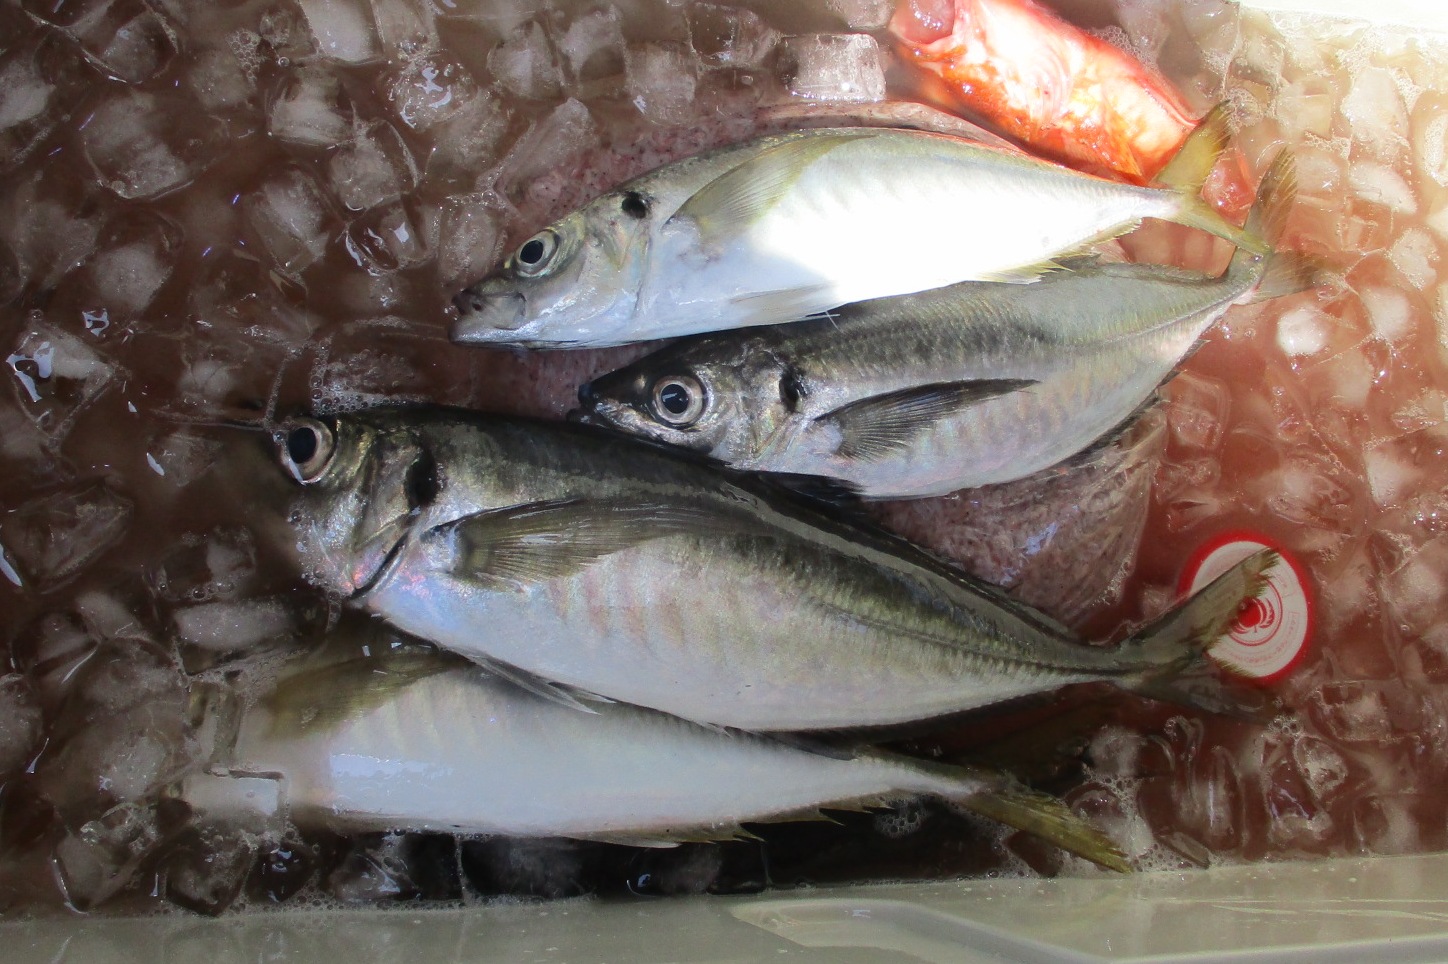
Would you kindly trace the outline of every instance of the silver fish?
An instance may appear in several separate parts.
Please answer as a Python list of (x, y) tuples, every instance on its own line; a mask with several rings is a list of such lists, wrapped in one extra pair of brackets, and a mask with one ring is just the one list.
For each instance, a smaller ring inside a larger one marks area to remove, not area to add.
[(1185, 605), (1113, 649), (1085, 646), (1064, 627), (886, 534), (831, 518), (814, 507), (659, 447), (637, 444), (600, 430), (440, 409), (376, 410), (330, 421), (295, 419), (280, 431), (281, 460), (303, 489), (290, 517), (310, 579), (415, 636), (483, 662), (517, 682), (576, 705), (591, 693), (707, 723), (764, 731), (860, 727), (929, 718), (1079, 682), (1108, 680), (1128, 689), (1209, 707), (1233, 706), (1201, 652), (1221, 635), (1245, 600), (1261, 590), (1269, 557), (1254, 557)]
[[(1234, 305), (1301, 289), (1300, 263), (1293, 255), (1264, 256), (1239, 248), (1221, 277), (1146, 264), (1093, 264), (1048, 275), (1030, 286), (972, 283), (847, 306), (822, 319), (683, 339), (580, 389), (584, 417), (630, 433), (698, 451), (738, 469), (827, 477), (868, 498), (914, 498), (1024, 478), (1083, 452), (1139, 411), (1203, 332)], [(1290, 204), (1296, 189), (1291, 157), (1284, 152), (1266, 176), (1247, 231), (1264, 234)]]
[[(1130, 870), (1118, 849), (1054, 798), (1032, 791), (998, 771), (925, 762), (869, 748), (825, 754), (755, 735), (724, 732), (622, 704), (604, 705), (591, 717), (540, 698), (445, 653), (405, 651), (307, 669), (283, 678), (272, 694), (243, 712), (225, 770), (282, 775), (288, 816), (301, 823), (346, 831), (395, 830), (574, 838), (646, 846), (748, 837), (744, 823), (821, 818), (820, 809), (862, 810), (911, 793), (938, 796), (1046, 839), (1115, 870)], [(176, 788), (172, 794), (199, 806), (226, 799), (214, 774), (198, 774)]]
[(1161, 189), (1117, 183), (963, 138), (917, 131), (860, 127), (811, 130), (772, 135), (663, 166), (591, 202), (524, 241), (495, 274), (457, 295), (453, 338), (462, 343), (537, 347), (597, 347), (739, 327), (784, 322), (851, 302), (921, 291), (965, 280), (1032, 281), (1059, 256), (1128, 231), (1146, 217), (1194, 225), (1258, 251), (1263, 247), (1204, 203), (1197, 193), (1225, 142), (1225, 110), (1210, 113), (1163, 175)]

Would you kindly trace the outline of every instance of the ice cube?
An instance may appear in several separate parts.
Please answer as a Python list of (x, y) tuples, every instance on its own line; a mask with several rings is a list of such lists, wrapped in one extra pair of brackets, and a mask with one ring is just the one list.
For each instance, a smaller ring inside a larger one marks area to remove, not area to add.
[(1323, 139), (1330, 137), (1335, 108), (1335, 97), (1327, 85), (1304, 81), (1295, 81), (1283, 85), (1278, 89), (1273, 108), (1273, 114), (1277, 119), (1284, 137), (1291, 143), (1296, 143), (1304, 139), (1304, 135), (1311, 134)]
[(570, 98), (558, 106), (516, 141), (501, 163), (496, 181), (497, 189), (517, 207), (526, 223), (548, 220), (544, 212), (553, 210), (555, 198), (565, 190), (565, 186), (576, 174), (589, 152), (597, 148), (599, 137), (598, 129), (589, 110), (578, 100)]
[(166, 899), (193, 912), (215, 916), (223, 913), (238, 897), (256, 858), (257, 848), (254, 839), (240, 833), (192, 828), (171, 844), (163, 863)]
[(1291, 359), (1316, 354), (1325, 348), (1328, 340), (1330, 320), (1324, 312), (1312, 305), (1300, 305), (1285, 312), (1277, 318), (1277, 343), (1282, 352)]
[(1336, 532), (1350, 528), (1354, 521), (1355, 501), (1351, 477), (1341, 465), (1326, 457), (1303, 451), (1285, 459), (1277, 470), (1262, 477), (1266, 505), (1280, 517), (1302, 526), (1311, 526)]
[(437, 253), (437, 272), (444, 290), (456, 290), (483, 277), (497, 262), (502, 240), (500, 225), (504, 216), (503, 203), (492, 193), (474, 193), (445, 198), (435, 209), (433, 219), (428, 222), (429, 244)]
[(1406, 337), (1412, 334), (1414, 326), (1413, 307), (1406, 295), (1399, 291), (1386, 287), (1372, 287), (1361, 292), (1360, 297), (1375, 335), (1390, 345), (1397, 345)]
[(188, 317), (204, 330), (213, 328), (245, 335), (249, 338), (298, 348), (307, 342), (318, 325), (316, 317), (285, 299), (279, 292), (283, 277), (273, 272), (254, 255), (241, 249), (211, 250), (196, 273), (187, 309)]
[(402, 269), (412, 268), (425, 263), (429, 256), (424, 239), (406, 205), (399, 201), (375, 209), (353, 222), (346, 231), (344, 241), (347, 252), (357, 266), (372, 274), (383, 274)]
[(417, 169), (410, 152), (398, 133), (389, 123), (377, 121), (360, 130), (352, 141), (338, 148), (328, 160), (329, 183), (340, 202), (349, 210), (362, 211), (399, 198), (414, 187), (417, 179)]
[(256, 575), (256, 558), (255, 541), (248, 529), (220, 529), (205, 535), (188, 533), (181, 536), (177, 547), (161, 559), (148, 573), (148, 583), (160, 599), (167, 602), (204, 602), (216, 599), (233, 599), (252, 582)]
[(843, 20), (845, 26), (853, 30), (868, 31), (881, 30), (887, 25), (894, 11), (894, 4), (889, 0), (825, 0), (826, 8)]
[(1387, 164), (1366, 161), (1349, 166), (1348, 180), (1351, 190), (1362, 200), (1385, 207), (1392, 213), (1415, 215), (1418, 209), (1417, 197), (1402, 175)]
[(362, 63), (379, 59), (382, 53), (372, 16), (371, 6), (363, 0), (296, 0), (312, 33), (317, 51), (321, 56), (347, 63)]
[(186, 71), (187, 86), (204, 110), (211, 114), (236, 114), (253, 111), (258, 103), (258, 98), (254, 74), (250, 74), (234, 49), (228, 47), (203, 50), (197, 53)]
[(1444, 452), (1444, 441), (1441, 430), (1425, 429), (1394, 438), (1382, 439), (1368, 445), (1364, 452), (1364, 466), (1372, 497), (1379, 506), (1388, 507), (1399, 505), (1420, 491), (1425, 490)]
[(1422, 702), (1409, 687), (1396, 680), (1378, 681), (1342, 680), (1324, 683), (1312, 693), (1308, 707), (1312, 718), (1326, 736), (1343, 743), (1373, 746), (1389, 746), (1406, 734), (1417, 732), (1424, 723)]
[(30, 681), (19, 673), (0, 674), (0, 783), (21, 769), (30, 761), (40, 743), (43, 721), (39, 697)]
[(173, 622), (177, 638), (182, 643), (212, 652), (231, 652), (273, 645), (294, 635), (298, 628), (296, 615), (283, 600), (275, 598), (244, 600), (215, 600), (178, 608), (173, 614)]
[(504, 129), (506, 116), (495, 96), (479, 85), (461, 64), (441, 54), (431, 53), (407, 62), (392, 72), (387, 79), (387, 99), (398, 119), (432, 147), (423, 165), (429, 175), (442, 179), (456, 178), (476, 182), (480, 172), (489, 167), (493, 149)]
[(1426, 815), (1433, 810), (1432, 799), (1424, 800), (1416, 793), (1373, 793), (1355, 801), (1350, 818), (1353, 838), (1361, 852), (1376, 855), (1420, 853), (1425, 851), (1422, 830), (1432, 820)]
[(1193, 452), (1213, 452), (1220, 446), (1226, 421), (1230, 412), (1231, 398), (1227, 385), (1219, 380), (1191, 372), (1184, 372), (1172, 380), (1164, 390), (1170, 401), (1167, 410), (1169, 441), (1174, 450)]
[(873, 37), (865, 34), (811, 34), (785, 38), (781, 46), (789, 93), (806, 99), (824, 101), (882, 101), (885, 94), (884, 77), (878, 44)]
[(356, 322), (332, 333), (321, 344), (312, 377), (313, 398), (319, 411), (337, 411), (398, 401), (451, 399), (455, 405), (468, 398), (474, 378), (474, 364), (460, 358), (440, 332), (421, 329), (402, 317), (386, 317)]
[(25, 159), (38, 143), (69, 115), (85, 86), (83, 65), (56, 31), (36, 30), (18, 41), (0, 56), (0, 166), (8, 167)]
[(22, 576), (43, 588), (51, 588), (76, 575), (124, 536), (128, 528), (132, 511), (131, 502), (109, 488), (105, 482), (97, 480), (72, 486), (13, 509), (0, 520), (0, 540)]
[(321, 66), (305, 66), (283, 77), (270, 100), (268, 128), (272, 136), (287, 142), (308, 147), (330, 147), (348, 141), (353, 134), (354, 110), (337, 71)]
[(88, 17), (74, 25), (69, 32), (77, 38), (81, 48), (89, 60), (110, 76), (128, 83), (137, 84), (150, 79), (165, 69), (177, 53), (171, 32), (157, 14), (142, 0), (110, 0), (98, 16)]
[(98, 249), (82, 268), (67, 278), (52, 317), (69, 315), (89, 334), (99, 337), (112, 337), (142, 314), (171, 275), (179, 258), (183, 237), (182, 229), (174, 222), (148, 211), (138, 211), (113, 222), (98, 240)]
[[(211, 125), (189, 100), (176, 93), (127, 91), (113, 95), (96, 109), (81, 130), (83, 150), (101, 185), (124, 199), (147, 199), (166, 194), (190, 183), (214, 158), (217, 145)], [(176, 124), (170, 118), (187, 117), (187, 124)]]
[(1413, 107), (1415, 152), (1420, 171), (1440, 187), (1448, 187), (1448, 105), (1438, 92), (1421, 95)]
[(690, 5), (687, 9), (690, 44), (705, 66), (751, 70), (762, 68), (780, 40), (781, 33), (768, 25), (754, 12), (747, 9), (702, 2)]
[(1354, 141), (1366, 148), (1371, 155), (1381, 161), (1392, 162), (1407, 146), (1408, 116), (1395, 71), (1386, 67), (1366, 66), (1353, 72), (1349, 91), (1341, 103), (1340, 110)]
[(541, 24), (535, 21), (523, 25), (490, 53), (488, 59), (489, 70), (503, 87), (520, 97), (542, 100), (557, 98), (562, 88), (562, 74), (556, 53)]
[(219, 440), (208, 438), (188, 430), (177, 430), (154, 438), (147, 448), (145, 456), (149, 468), (172, 486), (183, 489), (208, 472), (221, 454), (223, 445)]
[(1388, 256), (1394, 266), (1417, 290), (1425, 290), (1436, 281), (1436, 269), (1439, 257), (1436, 243), (1429, 232), (1420, 228), (1409, 228), (1402, 233), (1389, 249)]
[(394, 59), (409, 59), (438, 46), (439, 38), (434, 15), (435, 5), (425, 0), (371, 0), (373, 15), (384, 56)]
[(415, 896), (417, 892), (411, 878), (408, 857), (408, 838), (402, 834), (386, 834), (379, 837), (366, 837), (354, 844), (351, 851), (328, 877), (327, 886), (334, 897), (347, 902), (403, 899)]
[(484, 894), (530, 896), (552, 899), (578, 896), (591, 892), (587, 880), (589, 865), (582, 843), (560, 839), (514, 839), (497, 837), (490, 839), (464, 841), (461, 846), (461, 867), (473, 887)]
[(36, 311), (29, 318), (30, 324), (5, 360), (13, 375), (16, 397), (35, 424), (56, 441), (62, 439), (77, 417), (107, 389), (119, 373), (117, 369), (77, 337), (42, 320)]
[(6, 237), (20, 272), (30, 290), (48, 291), (55, 288), (63, 276), (88, 257), (95, 247), (105, 212), (74, 178), (74, 167), (59, 170), (53, 165), (44, 165), (32, 177), (24, 178), (14, 175), (8, 184), (9, 198), (0, 197), (4, 213), (0, 220), (0, 237)]
[(282, 778), (276, 774), (257, 774), (236, 770), (217, 770), (190, 773), (179, 784), (173, 794), (188, 805), (197, 823), (212, 826), (223, 826), (259, 835), (278, 832), (285, 823), (286, 814)]
[(102, 816), (83, 825), (78, 832), (69, 833), (56, 845), (53, 859), (59, 879), (68, 901), (78, 909), (87, 911), (118, 893), (128, 885), (143, 863), (164, 839), (154, 808), (131, 804), (114, 808)]
[(627, 46), (625, 53), (626, 88), (631, 101), (643, 116), (658, 124), (682, 124), (695, 113), (693, 105), (697, 81), (697, 65), (693, 54), (685, 45), (677, 43), (651, 43)]
[(291, 275), (297, 275), (322, 257), (330, 240), (338, 233), (340, 226), (330, 210), (314, 178), (300, 167), (289, 167), (276, 173), (243, 201), (246, 218), (262, 240), (278, 268)]
[[(214, 416), (220, 413), (236, 415), (240, 412), (251, 418), (272, 404), (290, 354), (285, 345), (273, 344), (212, 332), (209, 337), (185, 339), (165, 346), (173, 355), (176, 372), (175, 393), (165, 406), (171, 415), (181, 417)], [(158, 344), (156, 355), (162, 354)]]
[(38, 698), (52, 712), (71, 687), (79, 671), (96, 651), (99, 641), (76, 614), (68, 612), (52, 612), (39, 617), (19, 634), (11, 645), (12, 664), (33, 682)]
[(1419, 640), (1441, 627), (1448, 598), (1448, 550), (1448, 537), (1438, 536), (1419, 547), (1406, 552), (1403, 558), (1384, 572), (1380, 579), (1380, 592), (1400, 637)]
[(574, 18), (558, 40), (557, 46), (569, 68), (569, 77), (575, 93), (583, 97), (591, 97), (609, 93), (619, 85), (624, 69), (624, 39), (620, 15), (612, 5), (589, 10)]

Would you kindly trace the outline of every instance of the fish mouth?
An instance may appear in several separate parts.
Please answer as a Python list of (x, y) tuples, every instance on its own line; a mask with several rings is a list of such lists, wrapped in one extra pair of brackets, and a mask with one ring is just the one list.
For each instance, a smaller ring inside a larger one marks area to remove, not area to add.
[(485, 293), (475, 287), (464, 290), (453, 298), (453, 302), (459, 313), (458, 318), (451, 324), (449, 335), (454, 342), (465, 344), (516, 342), (515, 334), (526, 325), (526, 299), (519, 293)]

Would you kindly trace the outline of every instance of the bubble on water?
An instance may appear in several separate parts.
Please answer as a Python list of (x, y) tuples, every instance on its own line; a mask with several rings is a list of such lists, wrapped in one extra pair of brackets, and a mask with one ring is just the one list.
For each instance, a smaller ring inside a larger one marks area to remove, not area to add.
[(888, 810), (875, 814), (872, 820), (873, 828), (877, 834), (892, 840), (901, 839), (917, 832), (923, 827), (930, 817), (930, 812), (919, 798), (910, 797), (887, 801)]
[(787, 86), (791, 94), (810, 100), (876, 102), (884, 99), (885, 85), (878, 42), (867, 34), (813, 34), (785, 38), (781, 47)]

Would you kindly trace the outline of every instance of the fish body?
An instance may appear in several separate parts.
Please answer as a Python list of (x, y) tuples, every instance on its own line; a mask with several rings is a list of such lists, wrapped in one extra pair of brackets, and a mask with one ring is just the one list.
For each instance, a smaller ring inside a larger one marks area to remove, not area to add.
[(575, 838), (650, 846), (747, 836), (742, 823), (819, 817), (819, 808), (863, 809), (902, 795), (926, 794), (947, 798), (1052, 840), (1116, 869), (1128, 869), (1116, 847), (1051, 798), (1028, 790), (1000, 772), (930, 763), (871, 749), (823, 754), (755, 735), (725, 732), (623, 704), (603, 705), (591, 716), (539, 697), (443, 653), (412, 651), (330, 665), (286, 676), (271, 695), (244, 712), (227, 766), (233, 770), (282, 774), (289, 815), (299, 822), (347, 831), (396, 830)]
[[(1206, 329), (1234, 305), (1253, 298), (1277, 258), (1239, 249), (1219, 278), (1160, 265), (1096, 264), (1055, 272), (1030, 285), (971, 283), (843, 307), (824, 319), (683, 339), (581, 389), (584, 418), (661, 442), (691, 448), (738, 469), (830, 478), (865, 498), (935, 497), (962, 488), (1018, 480), (1059, 463), (1087, 449), (1138, 412)], [(1254, 225), (1280, 218), (1295, 194), (1290, 155), (1265, 176)]]
[(902, 0), (888, 28), (907, 59), (938, 78), (952, 102), (1032, 148), (1086, 169), (1111, 171), (1141, 184), (1151, 179), (1176, 152), (1196, 122), (1169, 83), (1124, 51), (1071, 25), (1033, 0)]
[(850, 728), (929, 718), (1079, 682), (1105, 680), (1142, 692), (1166, 692), (1174, 675), (1202, 670), (1200, 651), (1221, 635), (1246, 597), (1259, 590), (1260, 559), (1158, 626), (1112, 649), (1087, 646), (1052, 620), (883, 533), (834, 519), (808, 504), (659, 447), (630, 443), (607, 431), (444, 410), (375, 410), (326, 423), (297, 419), (283, 431), (283, 461), (305, 487), (290, 517), (311, 579), (401, 629), (569, 701), (595, 694), (702, 722), (762, 731)]
[(827, 128), (768, 136), (661, 167), (593, 201), (528, 239), (505, 261), (500, 272), (459, 294), (452, 337), (461, 343), (556, 347), (597, 347), (787, 321), (856, 301), (921, 291), (965, 280), (1033, 281), (1057, 256), (1123, 233), (1147, 217), (1187, 222), (1254, 248), (1254, 242), (1204, 204), (1197, 194), (1225, 139), (1225, 113), (1217, 112), (1183, 150), (1167, 189), (1116, 183), (964, 138), (919, 131), (872, 128)]

